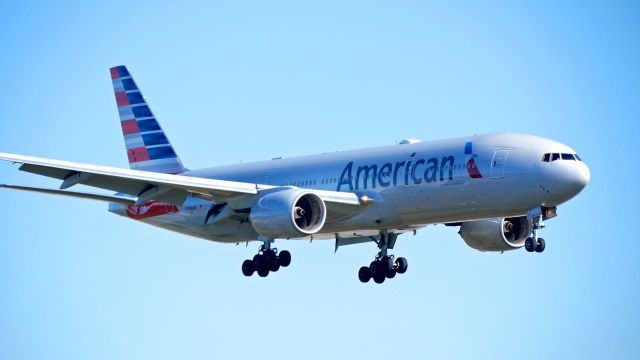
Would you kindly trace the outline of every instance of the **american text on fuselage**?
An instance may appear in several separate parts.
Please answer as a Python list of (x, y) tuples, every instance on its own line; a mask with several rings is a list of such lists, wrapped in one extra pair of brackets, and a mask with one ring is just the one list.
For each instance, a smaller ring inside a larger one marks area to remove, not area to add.
[(407, 185), (412, 184), (430, 183), (438, 181), (452, 180), (455, 160), (454, 156), (447, 156), (440, 159), (436, 158), (424, 159), (414, 159), (415, 153), (412, 153), (408, 161), (387, 162), (380, 165), (374, 164), (357, 166), (354, 171), (354, 162), (352, 161), (347, 164), (342, 171), (337, 186), (337, 191), (354, 191), (364, 189), (380, 187), (384, 188), (401, 184)]

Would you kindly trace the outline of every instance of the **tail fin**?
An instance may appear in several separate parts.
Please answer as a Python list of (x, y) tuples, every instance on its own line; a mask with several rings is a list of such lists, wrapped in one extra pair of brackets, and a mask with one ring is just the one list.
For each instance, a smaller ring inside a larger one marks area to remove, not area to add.
[(186, 170), (150, 109), (133, 79), (125, 66), (117, 66), (110, 69), (113, 86), (130, 167), (131, 169), (174, 174), (185, 172)]

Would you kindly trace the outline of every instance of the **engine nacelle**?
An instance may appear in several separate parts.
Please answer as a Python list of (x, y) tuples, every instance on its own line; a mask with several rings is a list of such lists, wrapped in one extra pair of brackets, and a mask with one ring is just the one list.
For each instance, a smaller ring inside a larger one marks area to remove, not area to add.
[(513, 250), (523, 246), (526, 239), (532, 231), (532, 226), (525, 216), (509, 218), (472, 221), (462, 223), (459, 233), (468, 246), (481, 251), (500, 251)]
[(322, 228), (326, 219), (326, 207), (324, 201), (317, 195), (310, 191), (292, 188), (276, 189), (261, 196), (255, 205), (251, 208), (250, 217), (251, 224), (258, 233), (269, 238), (287, 238), (302, 237), (314, 234)]

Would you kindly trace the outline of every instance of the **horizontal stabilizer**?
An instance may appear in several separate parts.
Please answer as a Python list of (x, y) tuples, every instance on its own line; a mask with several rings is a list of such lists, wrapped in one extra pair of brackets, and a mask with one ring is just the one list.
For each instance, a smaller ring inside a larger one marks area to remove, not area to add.
[(31, 187), (14, 185), (4, 184), (0, 184), (0, 188), (3, 188), (19, 190), (58, 195), (78, 198), (95, 200), (121, 204), (126, 205), (133, 205), (135, 202), (135, 198), (124, 195), (113, 195), (89, 193), (77, 192), (46, 188)]

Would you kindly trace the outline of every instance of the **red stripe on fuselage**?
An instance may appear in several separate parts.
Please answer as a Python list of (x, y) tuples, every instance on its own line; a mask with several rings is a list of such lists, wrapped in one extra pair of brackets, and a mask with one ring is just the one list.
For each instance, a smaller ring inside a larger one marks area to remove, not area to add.
[(178, 207), (174, 205), (156, 201), (152, 201), (141, 206), (127, 206), (126, 211), (127, 216), (134, 219), (139, 220), (162, 215), (171, 214), (179, 212)]

